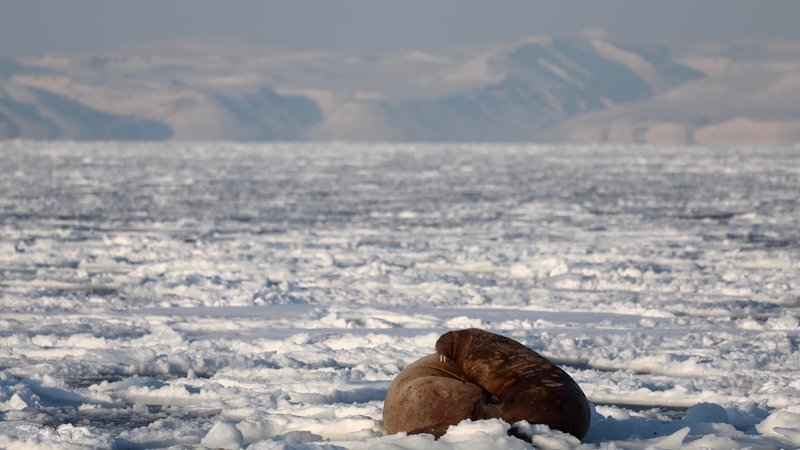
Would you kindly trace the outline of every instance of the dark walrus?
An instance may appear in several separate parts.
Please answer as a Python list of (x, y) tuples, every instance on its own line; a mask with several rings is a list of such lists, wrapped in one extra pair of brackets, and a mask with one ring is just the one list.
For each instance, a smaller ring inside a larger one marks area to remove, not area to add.
[(501, 418), (512, 424), (523, 419), (533, 424), (543, 424), (571, 434), (581, 439), (588, 430), (590, 415), (588, 401), (579, 387), (564, 371), (529, 348), (511, 339), (478, 329), (447, 332), (436, 343), (437, 353), (424, 357), (405, 368), (390, 385), (384, 404), (383, 416), (386, 432), (430, 433), (439, 438), (451, 426), (465, 419)]
[(441, 358), (450, 363), (472, 383), (480, 386), (491, 395), (494, 402), (482, 402), (482, 417), (499, 417), (512, 424), (524, 419), (532, 424), (545, 424), (552, 428), (571, 434), (579, 439), (584, 437), (590, 425), (590, 408), (586, 396), (574, 380), (559, 367), (526, 346), (509, 338), (478, 329), (468, 329), (448, 332), (437, 340), (436, 349)]

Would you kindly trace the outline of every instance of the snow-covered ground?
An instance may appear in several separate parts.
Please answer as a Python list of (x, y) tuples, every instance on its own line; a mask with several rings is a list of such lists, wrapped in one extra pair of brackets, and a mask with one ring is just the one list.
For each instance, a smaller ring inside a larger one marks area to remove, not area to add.
[(515, 338), (562, 365), (584, 389), (595, 410), (591, 428), (582, 445), (567, 435), (532, 426), (537, 448), (795, 448), (800, 440), (800, 148), (701, 148), (487, 145), (219, 144), (99, 144), (0, 142), (0, 448), (116, 448), (209, 447), (267, 449), (463, 449), (530, 448), (530, 444), (506, 435), (507, 423), (492, 421), (459, 424), (435, 443), (430, 436), (385, 435), (381, 421), (382, 402), (391, 379), (407, 364), (434, 351), (433, 342), (446, 330), (477, 326)]

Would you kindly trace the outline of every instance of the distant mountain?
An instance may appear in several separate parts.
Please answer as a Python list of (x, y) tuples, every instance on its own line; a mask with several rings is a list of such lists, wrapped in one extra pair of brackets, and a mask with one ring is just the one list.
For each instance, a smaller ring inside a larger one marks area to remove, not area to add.
[(800, 51), (783, 43), (714, 44), (678, 49), (677, 54), (659, 45), (630, 45), (596, 35), (570, 38), (536, 37), (505, 45), (458, 50), (437, 54), (415, 51), (377, 56), (348, 53), (296, 53), (225, 39), (168, 42), (158, 46), (124, 49), (112, 53), (74, 56), (56, 55), (34, 58), (0, 58), (0, 138), (54, 139), (219, 140), (558, 141), (583, 142), (762, 143), (793, 143), (800, 140)]
[(654, 51), (650, 48), (638, 49), (624, 49), (603, 41), (580, 39), (554, 39), (545, 38), (488, 54), (488, 65), (503, 77), (500, 81), (437, 98), (389, 103), (387, 110), (392, 112), (386, 123), (393, 123), (403, 131), (403, 136), (428, 140), (446, 140), (457, 138), (472, 140), (534, 140), (542, 138), (544, 131), (556, 126), (567, 119), (587, 112), (651, 98), (656, 94), (690, 81), (702, 78), (702, 73), (673, 62), (666, 51)]
[(742, 144), (767, 144), (790, 145), (800, 142), (800, 46), (793, 42), (745, 42), (741, 43), (707, 44), (681, 50), (675, 60), (705, 73), (704, 77), (689, 83), (684, 83), (659, 95), (637, 102), (616, 105), (586, 114), (573, 117), (547, 132), (547, 140), (577, 142), (626, 142), (710, 144), (715, 145)]
[(58, 94), (42, 89), (30, 88), (21, 93), (25, 100), (19, 100), (6, 91), (0, 89), (0, 136), (7, 138), (98, 140), (160, 140), (169, 139), (173, 134), (169, 126), (156, 120), (136, 118), (100, 111)]
[(258, 92), (248, 95), (233, 96), (220, 93), (215, 94), (216, 102), (236, 118), (241, 126), (241, 138), (257, 140), (292, 140), (304, 138), (306, 130), (322, 120), (321, 110), (315, 102), (305, 97), (299, 96), (281, 96), (269, 87), (262, 87)]

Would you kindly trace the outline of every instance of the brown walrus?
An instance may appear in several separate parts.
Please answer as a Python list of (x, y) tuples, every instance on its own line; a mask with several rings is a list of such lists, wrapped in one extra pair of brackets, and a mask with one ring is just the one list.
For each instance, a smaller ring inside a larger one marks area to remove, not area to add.
[(431, 433), (437, 438), (444, 434), (450, 426), (467, 419), (501, 418), (512, 424), (521, 420), (534, 424), (543, 424), (571, 434), (581, 440), (588, 430), (590, 417), (588, 401), (578, 385), (561, 369), (529, 348), (511, 339), (478, 329), (447, 332), (436, 343), (437, 354), (428, 355), (405, 368), (390, 385), (384, 404), (383, 417), (386, 430), (389, 434), (405, 431), (410, 434)]
[(481, 417), (499, 417), (512, 424), (523, 419), (532, 424), (544, 424), (582, 439), (587, 432), (590, 424), (590, 410), (587, 398), (575, 381), (559, 367), (526, 346), (509, 338), (478, 329), (468, 329), (448, 332), (440, 337), (436, 344), (436, 350), (449, 369), (456, 373), (463, 374), (469, 382), (476, 384), (492, 395), (495, 402), (480, 401)]
[(478, 405), (485, 392), (482, 388), (465, 380), (465, 376), (455, 365), (443, 362), (438, 354), (431, 354), (407, 366), (395, 379), (390, 386), (384, 404), (383, 414), (384, 426), (390, 435), (404, 430), (410, 434), (425, 433), (433, 434), (437, 438), (444, 434), (450, 426), (469, 418), (479, 419)]

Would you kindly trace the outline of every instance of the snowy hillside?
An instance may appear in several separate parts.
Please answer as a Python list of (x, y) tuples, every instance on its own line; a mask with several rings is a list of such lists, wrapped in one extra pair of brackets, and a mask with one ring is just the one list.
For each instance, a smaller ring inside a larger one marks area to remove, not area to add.
[(792, 144), (800, 139), (797, 72), (800, 67), (800, 54), (787, 42), (696, 46), (675, 52), (658, 45), (621, 43), (600, 34), (569, 38), (535, 37), (506, 44), (436, 53), (413, 51), (375, 55), (341, 52), (292, 52), (224, 38), (172, 42), (87, 55), (48, 55), (40, 57), (0, 58), (0, 138), (103, 140), (209, 140), (506, 141), (633, 142), (680, 143), (753, 143)]
[(676, 60), (704, 73), (705, 77), (640, 102), (614, 106), (567, 120), (550, 133), (552, 140), (576, 142), (617, 142), (622, 143), (645, 142), (656, 143), (685, 142), (697, 144), (738, 145), (761, 143), (793, 144), (800, 141), (800, 86), (800, 45), (788, 42), (702, 44), (677, 52)]
[(532, 427), (535, 448), (794, 448), (800, 446), (800, 198), (800, 152), (795, 148), (750, 148), (484, 145), (206, 144), (34, 143), (0, 142), (0, 446), (7, 448), (85, 448), (418, 449), (531, 448), (531, 444), (506, 435), (508, 425), (496, 420), (460, 424), (435, 443), (430, 436), (385, 435), (381, 420), (382, 402), (390, 382), (404, 366), (431, 352), (438, 336), (447, 330), (477, 326), (515, 338), (563, 366), (585, 391), (594, 408), (591, 428), (583, 443), (541, 427)]

